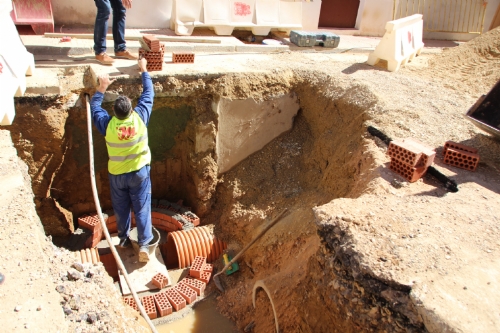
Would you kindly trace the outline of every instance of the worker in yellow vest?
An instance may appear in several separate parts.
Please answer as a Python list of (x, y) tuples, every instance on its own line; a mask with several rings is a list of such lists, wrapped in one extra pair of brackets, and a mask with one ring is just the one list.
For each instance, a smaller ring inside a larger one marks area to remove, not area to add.
[(106, 144), (109, 157), (108, 166), (112, 204), (116, 218), (120, 247), (131, 247), (129, 233), (131, 225), (131, 206), (134, 212), (138, 234), (139, 254), (139, 262), (149, 262), (149, 244), (153, 238), (151, 216), (151, 192), (150, 169), (151, 155), (148, 144), (148, 133), (147, 129), (152, 111), (154, 95), (152, 80), (146, 69), (147, 59), (141, 58), (138, 63), (142, 78), (143, 91), (138, 100), (137, 106), (133, 109), (129, 97), (121, 95), (115, 101), (113, 111), (115, 116), (110, 116), (101, 106), (105, 91), (116, 80), (111, 80), (108, 75), (99, 76), (99, 86), (91, 101), (92, 118), (95, 126), (105, 137)]

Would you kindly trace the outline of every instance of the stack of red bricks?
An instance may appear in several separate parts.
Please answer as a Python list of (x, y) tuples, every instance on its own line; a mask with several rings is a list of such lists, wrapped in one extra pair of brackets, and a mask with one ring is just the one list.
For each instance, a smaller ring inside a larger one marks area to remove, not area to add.
[[(190, 276), (185, 278), (180, 281), (173, 287), (152, 295), (141, 297), (140, 299), (150, 319), (166, 316), (172, 313), (174, 308), (176, 312), (186, 307), (186, 304), (190, 304), (203, 294), (212, 272), (214, 266), (206, 263), (206, 257), (197, 256), (194, 260), (190, 270)], [(165, 275), (158, 273), (153, 277), (152, 282), (161, 290), (167, 285), (168, 280)], [(132, 297), (123, 297), (124, 302), (138, 311), (137, 306)]]
[(426, 173), (427, 169), (433, 162), (436, 154), (433, 148), (429, 147), (417, 140), (412, 138), (405, 139), (392, 141), (391, 140), (387, 153), (391, 158), (391, 160), (389, 168), (397, 173), (410, 182), (414, 182), (421, 178)]
[(474, 148), (465, 145), (450, 141), (447, 141), (444, 146), (443, 152), (444, 158), (444, 163), (460, 168), (467, 169), (465, 170), (475, 171), (479, 162), (478, 150)]
[(161, 71), (163, 66), (163, 62), (165, 50), (165, 46), (153, 35), (143, 35), (143, 39), (151, 51), (147, 51), (143, 49), (139, 49), (139, 53), (140, 57), (144, 57), (147, 61), (147, 71)]
[(103, 235), (103, 231), (98, 215), (94, 214), (95, 215), (86, 215), (79, 218), (78, 221), (80, 227), (88, 229), (92, 232), (92, 237), (88, 238), (85, 244), (85, 247), (92, 248), (96, 247), (101, 240)]

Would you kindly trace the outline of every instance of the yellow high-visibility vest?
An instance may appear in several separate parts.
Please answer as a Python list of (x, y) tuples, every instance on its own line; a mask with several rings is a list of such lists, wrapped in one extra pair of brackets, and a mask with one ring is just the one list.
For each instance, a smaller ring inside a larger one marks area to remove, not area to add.
[(116, 175), (122, 174), (138, 170), (151, 162), (151, 154), (148, 145), (148, 136), (147, 127), (137, 113), (134, 110), (127, 119), (121, 120), (113, 116), (107, 126), (105, 139), (109, 157), (108, 166), (109, 173)]

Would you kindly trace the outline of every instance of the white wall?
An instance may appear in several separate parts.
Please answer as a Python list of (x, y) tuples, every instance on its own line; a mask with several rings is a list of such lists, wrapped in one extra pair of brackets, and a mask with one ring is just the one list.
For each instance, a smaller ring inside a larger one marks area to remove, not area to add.
[[(126, 28), (169, 28), (173, 0), (138, 0), (133, 2), (133, 7), (127, 11)], [(74, 25), (78, 24), (85, 25), (94, 25), (97, 10), (94, 1), (90, 0), (52, 0), (52, 6), (55, 24), (59, 25), (63, 24), (68, 25)], [(110, 27), (112, 22), (110, 18)]]
[(358, 10), (358, 14), (355, 27), (359, 30), (359, 35), (370, 36), (383, 36), (385, 32), (385, 26), (387, 22), (392, 20), (393, 10), (393, 0), (360, 0), (360, 5)]
[[(387, 21), (391, 21), (393, 17), (393, 10), (394, 4), (393, 0), (360, 0), (360, 4), (355, 28), (359, 30), (359, 35), (374, 36), (383, 36), (385, 29), (385, 25)], [(451, 33), (429, 32), (424, 34), (424, 38), (433, 39), (467, 40), (469, 40), (479, 35), (476, 34), (465, 34)], [(497, 9), (500, 3), (500, 0), (489, 0), (487, 5), (484, 24), (483, 33), (488, 31)], [(426, 18), (424, 17), (424, 22)]]
[[(133, 8), (127, 11), (127, 28), (168, 28), (170, 24), (170, 20), (173, 0), (138, 0), (133, 3)], [(372, 36), (383, 36), (386, 22), (392, 20), (393, 10), (393, 0), (360, 0), (360, 4), (355, 27), (359, 30), (359, 35)], [(68, 25), (74, 25), (78, 24), (87, 25), (94, 25), (96, 12), (96, 8), (93, 0), (52, 0), (52, 5), (55, 23), (59, 25), (63, 24)], [(500, 0), (489, 0), (487, 6), (484, 27), (484, 32), (488, 31), (495, 14), (496, 10), (500, 3)], [(445, 39), (460, 39), (464, 40), (473, 38), (478, 35), (466, 34), (432, 33), (425, 33), (424, 38)], [(317, 10), (312, 10), (310, 15), (318, 15)], [(318, 20), (315, 16), (312, 20)]]

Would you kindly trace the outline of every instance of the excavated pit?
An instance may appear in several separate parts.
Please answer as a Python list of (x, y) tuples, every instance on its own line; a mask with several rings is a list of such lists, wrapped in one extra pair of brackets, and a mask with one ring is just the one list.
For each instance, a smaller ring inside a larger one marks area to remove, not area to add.
[[(153, 197), (174, 201), (183, 200), (201, 219), (201, 224), (214, 224), (216, 236), (227, 242), (229, 254), (234, 255), (253, 238), (263, 223), (286, 207), (290, 213), (248, 251), (240, 262), (240, 272), (221, 279), (227, 291), (216, 298), (221, 312), (233, 320), (241, 331), (272, 332), (276, 324), (268, 297), (272, 298), (280, 330), (286, 332), (426, 331), (411, 306), (395, 306), (408, 303), (409, 288), (380, 281), (374, 277), (359, 273), (353, 250), (344, 248), (338, 231), (319, 223), (312, 209), (338, 198), (355, 198), (369, 191), (377, 177), (372, 149), (374, 142), (365, 138), (369, 111), (376, 106), (377, 98), (363, 85), (340, 83), (330, 76), (313, 73), (288, 71), (274, 75), (256, 74), (197, 77), (153, 77), (156, 96), (149, 128), (149, 142), (152, 153), (151, 174)], [(16, 99), (16, 118), (9, 130), (19, 156), (28, 165), (38, 214), (46, 232), (61, 244), (78, 228), (77, 217), (95, 211), (90, 185), (84, 92), (94, 92), (92, 85), (61, 96), (35, 96)], [(104, 138), (93, 128), (96, 178), (102, 209), (111, 209)], [(119, 79), (106, 96), (105, 108), (110, 110), (114, 98), (120, 92), (136, 99), (141, 91), (138, 79)], [(252, 305), (252, 291), (257, 282), (269, 290), (269, 296), (260, 287), (256, 289), (256, 309)], [(381, 292), (393, 292), (398, 302), (391, 304), (381, 297)], [(80, 71), (87, 85), (90, 81), (88, 71)]]

